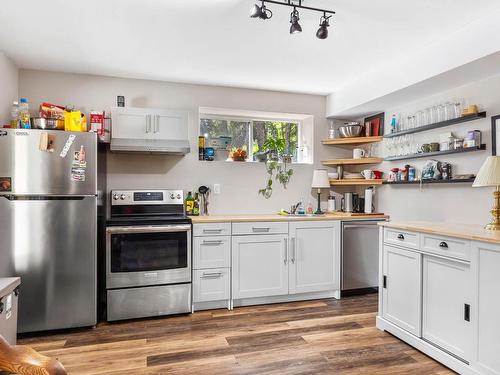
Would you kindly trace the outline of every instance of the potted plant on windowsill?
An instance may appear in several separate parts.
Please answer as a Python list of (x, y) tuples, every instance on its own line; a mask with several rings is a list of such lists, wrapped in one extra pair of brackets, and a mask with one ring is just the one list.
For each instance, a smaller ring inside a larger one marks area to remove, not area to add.
[(285, 139), (281, 138), (268, 138), (263, 145), (263, 148), (267, 157), (265, 161), (266, 170), (268, 174), (266, 187), (259, 190), (259, 194), (261, 194), (267, 199), (271, 197), (273, 190), (273, 179), (282, 184), (285, 190), (293, 174), (293, 170), (287, 166), (292, 162), (292, 155), (288, 152)]

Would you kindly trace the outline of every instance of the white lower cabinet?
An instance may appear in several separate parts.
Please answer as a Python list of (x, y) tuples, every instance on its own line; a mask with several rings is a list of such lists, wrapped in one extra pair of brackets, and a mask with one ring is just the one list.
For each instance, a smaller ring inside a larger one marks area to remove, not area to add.
[(471, 311), (477, 315), (475, 330), (474, 347), (475, 345), (475, 366), (479, 369), (481, 373), (489, 375), (500, 375), (500, 268), (500, 245), (481, 243), (473, 243), (472, 247), (474, 256), (474, 260), (477, 264), (477, 275), (475, 287), (478, 292), (476, 298), (477, 309)]
[(250, 235), (246, 236), (232, 236), (232, 295), (233, 299), (262, 297), (288, 294), (288, 235)]
[(421, 335), (421, 295), (422, 255), (417, 252), (386, 245), (384, 245), (383, 252), (383, 276), (384, 282), (382, 286), (383, 294), (383, 317), (399, 327), (417, 336)]
[(290, 247), (289, 264), (289, 294), (327, 291), (339, 288), (340, 280), (340, 249), (336, 245), (336, 239), (339, 239), (340, 226), (340, 222), (326, 221), (318, 221), (314, 222), (294, 222), (289, 224)]
[(230, 299), (230, 270), (227, 268), (219, 268), (221, 269), (216, 269), (194, 270), (193, 275), (193, 302), (204, 302), (224, 300)]
[(423, 275), (422, 338), (444, 350), (466, 361), (470, 361), (470, 344), (472, 340), (470, 316), (471, 300), (470, 291), (472, 282), (470, 271), (470, 264), (467, 262), (436, 257), (431, 255), (423, 255)]

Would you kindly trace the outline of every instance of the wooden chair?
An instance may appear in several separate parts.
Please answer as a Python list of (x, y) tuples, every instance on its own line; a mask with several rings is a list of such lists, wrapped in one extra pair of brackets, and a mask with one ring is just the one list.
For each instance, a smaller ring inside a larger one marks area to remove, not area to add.
[(62, 364), (56, 360), (40, 354), (30, 347), (18, 345), (12, 346), (0, 335), (0, 374), (4, 371), (11, 374), (30, 375), (68, 375)]

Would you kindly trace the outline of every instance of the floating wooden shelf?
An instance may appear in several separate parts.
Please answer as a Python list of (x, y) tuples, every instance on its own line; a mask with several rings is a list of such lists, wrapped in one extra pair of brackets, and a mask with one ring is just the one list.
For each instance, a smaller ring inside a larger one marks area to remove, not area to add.
[(339, 138), (323, 140), (322, 143), (324, 145), (348, 146), (356, 146), (373, 143), (380, 142), (383, 140), (383, 136), (371, 136), (369, 137), (357, 137), (343, 138)]
[(384, 160), (383, 158), (375, 157), (368, 157), (370, 158), (350, 159), (337, 159), (325, 160), (321, 162), (322, 164), (326, 166), (341, 165), (353, 165), (374, 164), (379, 164), (383, 162)]
[(382, 184), (384, 180), (380, 179), (330, 179), (330, 185), (333, 186), (365, 186), (380, 185)]
[(481, 146), (456, 149), (451, 150), (431, 152), (414, 154), (399, 156), (389, 157), (385, 158), (385, 161), (393, 161), (410, 159), (419, 158), (425, 158), (451, 154), (469, 152), (479, 151), (486, 150), (486, 145), (482, 144)]
[[(423, 180), (422, 183), (425, 184), (438, 184), (459, 183), (469, 183), (474, 182), (475, 178), (474, 176), (473, 178), (461, 179), (438, 180), (429, 180), (431, 179)], [(420, 184), (422, 182), (421, 181), (384, 181), (384, 184), (393, 185), (397, 185)]]
[(457, 118), (444, 121), (415, 128), (388, 134), (384, 135), (384, 138), (389, 138), (401, 136), (403, 135), (417, 133), (430, 130), (448, 126), (455, 124), (472, 121), (486, 117), (486, 112), (480, 112), (476, 114), (468, 115)]

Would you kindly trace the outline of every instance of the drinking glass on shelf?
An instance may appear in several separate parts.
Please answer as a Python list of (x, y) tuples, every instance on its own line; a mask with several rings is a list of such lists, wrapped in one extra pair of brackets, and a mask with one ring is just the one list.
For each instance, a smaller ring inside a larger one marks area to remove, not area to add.
[(458, 118), (462, 116), (462, 113), (464, 108), (463, 104), (463, 100), (456, 100), (455, 103), (454, 111), (455, 115), (455, 118)]
[(450, 120), (454, 118), (454, 112), (452, 103), (449, 102), (449, 101), (444, 104), (445, 120)]
[(438, 118), (438, 108), (436, 105), (431, 108), (431, 124), (437, 123), (439, 121)]
[(437, 106), (438, 110), (438, 122), (442, 122), (446, 120), (445, 109), (445, 108), (444, 104), (440, 104)]
[(424, 126), (424, 111), (421, 110), (417, 112), (416, 121), (416, 125), (417, 127)]
[(424, 114), (425, 119), (424, 121), (425, 125), (428, 125), (432, 123), (431, 113), (432, 111), (430, 107), (424, 110), (425, 116)]

